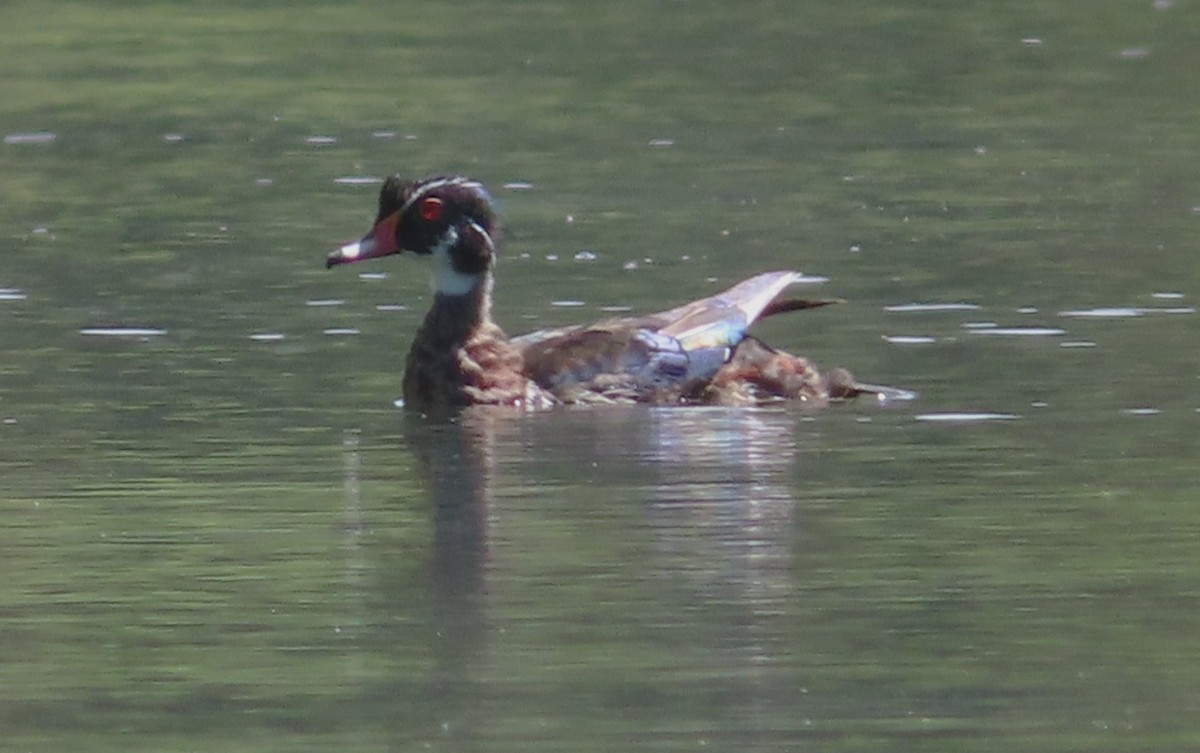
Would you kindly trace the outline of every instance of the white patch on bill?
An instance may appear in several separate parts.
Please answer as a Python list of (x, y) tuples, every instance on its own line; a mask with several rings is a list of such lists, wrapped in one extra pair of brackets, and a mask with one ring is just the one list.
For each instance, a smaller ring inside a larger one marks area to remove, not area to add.
[(347, 244), (341, 247), (338, 251), (338, 255), (341, 259), (350, 260), (356, 259), (361, 255), (369, 248), (371, 242), (369, 239), (364, 241), (358, 241)]

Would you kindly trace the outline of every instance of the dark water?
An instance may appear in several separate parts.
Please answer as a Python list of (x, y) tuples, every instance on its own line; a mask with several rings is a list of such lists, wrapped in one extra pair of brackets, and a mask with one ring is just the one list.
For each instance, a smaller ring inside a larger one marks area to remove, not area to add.
[[(1200, 9), (1188, 2), (1007, 2), (991, 3), (652, 2), (56, 5), (13, 3), (0, 10), (0, 133), (0, 478), (4, 478), (0, 612), (0, 727), (11, 750), (548, 750), (1190, 750), (1200, 743), (1200, 525), (1197, 279)], [(787, 409), (562, 411), (525, 417), (478, 411), (451, 425), (429, 425), (394, 408), (403, 354), (427, 303), (426, 270), (407, 257), (326, 273), (323, 252), (367, 228), (380, 175), (463, 171), (491, 185), (509, 224), (496, 312), (510, 332), (674, 305), (761, 270), (795, 267), (830, 280), (813, 290), (849, 303), (767, 323), (760, 334), (785, 348), (921, 394), (913, 405), (842, 405), (817, 415)]]

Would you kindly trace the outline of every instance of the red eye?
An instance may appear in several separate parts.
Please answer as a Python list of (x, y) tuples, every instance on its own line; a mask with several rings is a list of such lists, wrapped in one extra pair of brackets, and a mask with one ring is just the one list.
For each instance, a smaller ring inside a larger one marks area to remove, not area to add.
[(435, 221), (441, 217), (444, 207), (444, 203), (441, 199), (434, 197), (430, 197), (422, 200), (418, 209), (420, 216), (426, 221), (430, 222)]

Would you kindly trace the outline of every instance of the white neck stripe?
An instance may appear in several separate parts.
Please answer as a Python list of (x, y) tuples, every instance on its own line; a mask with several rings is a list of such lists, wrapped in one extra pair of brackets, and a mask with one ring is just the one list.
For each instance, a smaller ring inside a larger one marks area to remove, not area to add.
[(490, 234), (482, 227), (478, 223), (471, 221), (468, 225), (469, 227), (474, 229), (486, 243), (489, 255), (494, 258), (496, 251), (493, 240)]

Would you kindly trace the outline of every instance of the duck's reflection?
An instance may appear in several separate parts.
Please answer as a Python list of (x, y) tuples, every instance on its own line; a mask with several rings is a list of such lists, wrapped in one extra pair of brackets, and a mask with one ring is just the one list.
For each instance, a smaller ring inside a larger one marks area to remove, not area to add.
[(486, 693), (490, 623), (486, 601), (490, 556), (489, 517), (491, 513), (497, 424), (504, 417), (482, 411), (465, 414), (456, 422), (430, 422), (408, 415), (405, 436), (429, 490), (433, 523), (433, 544), (428, 573), (433, 669), (427, 690), (438, 737), (457, 743), (457, 750), (473, 750), (489, 720), (481, 710)]
[[(678, 620), (661, 627), (713, 650), (708, 660), (741, 666), (743, 702), (754, 707), (754, 672), (774, 659), (777, 627), (773, 622), (792, 592), (791, 560), (795, 529), (794, 473), (799, 453), (796, 430), (803, 419), (792, 412), (724, 409), (650, 409), (638, 407), (604, 411), (558, 411), (531, 417), (489, 408), (469, 409), (452, 423), (431, 423), (409, 416), (404, 435), (430, 495), (433, 535), (428, 580), (433, 662), (429, 702), (437, 716), (438, 736), (468, 750), (488, 735), (488, 708), (503, 708), (504, 669), (515, 660), (508, 652), (522, 650), (521, 630), (541, 635), (543, 627), (514, 616), (532, 605), (541, 615), (555, 614), (556, 583), (531, 596), (541, 604), (504, 603), (495, 586), (546, 578), (551, 572), (508, 572), (539, 567), (538, 547), (561, 547), (562, 541), (534, 541), (512, 521), (537, 521), (543, 510), (558, 517), (578, 515), (570, 525), (592, 528), (612, 523), (633, 529), (594, 531), (609, 540), (638, 542), (601, 562), (578, 562), (579, 570), (604, 574), (606, 585), (628, 576), (629, 584), (616, 589), (624, 623), (639, 623), (638, 610), (652, 611), (645, 621)], [(536, 648), (566, 656), (574, 649), (567, 644)], [(597, 519), (589, 504), (610, 512)], [(583, 633), (604, 628), (596, 624), (579, 626)], [(496, 535), (499, 520), (507, 522), (503, 537)], [(615, 667), (594, 667), (611, 676)]]

